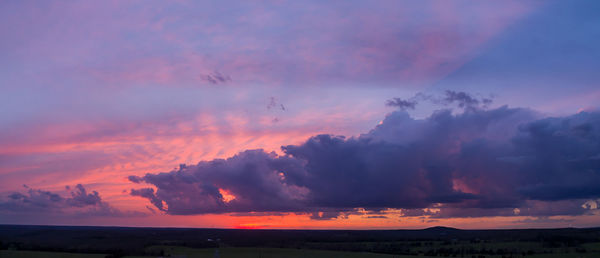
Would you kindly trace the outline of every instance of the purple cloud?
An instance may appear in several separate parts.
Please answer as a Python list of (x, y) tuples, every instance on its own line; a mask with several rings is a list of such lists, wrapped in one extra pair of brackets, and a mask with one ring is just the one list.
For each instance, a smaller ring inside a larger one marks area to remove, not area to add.
[[(79, 207), (92, 206), (102, 204), (101, 198), (96, 190), (89, 194), (88, 194), (85, 188), (81, 184), (77, 184), (75, 190), (71, 192), (71, 198), (66, 199), (67, 204), (74, 207)], [(71, 188), (67, 186), (67, 191)]]
[[(132, 181), (149, 183), (157, 187), (156, 193), (152, 188), (132, 189), (131, 195), (147, 198), (159, 209), (171, 214), (189, 214), (258, 211), (262, 212), (277, 211), (302, 211), (304, 206), (301, 202), (305, 190), (297, 186), (287, 185), (284, 176), (279, 174), (285, 171), (289, 172), (298, 169), (302, 169), (301, 161), (288, 157), (279, 157), (272, 153), (267, 153), (261, 150), (247, 150), (225, 160), (221, 159), (214, 160), (183, 167), (176, 171), (156, 174), (147, 174), (142, 178), (130, 177)], [(222, 189), (234, 194), (235, 199), (228, 200), (223, 196)], [(163, 206), (163, 202), (167, 204), (168, 208)]]
[[(328, 219), (361, 208), (378, 211), (387, 208), (414, 210), (418, 213), (439, 217), (518, 215), (544, 216), (585, 214), (591, 210), (581, 205), (587, 200), (600, 198), (599, 159), (595, 158), (600, 152), (600, 113), (581, 113), (571, 116), (540, 119), (538, 114), (528, 109), (502, 107), (494, 109), (483, 109), (478, 106), (479, 101), (467, 95), (448, 94), (455, 100), (469, 107), (459, 114), (454, 114), (449, 110), (441, 110), (424, 119), (413, 119), (403, 111), (392, 112), (377, 126), (369, 132), (356, 137), (316, 135), (299, 145), (282, 146), (284, 154), (280, 156), (260, 150), (249, 150), (227, 159), (205, 161), (174, 171), (129, 178), (134, 183), (144, 182), (156, 186), (156, 194), (153, 189), (133, 189), (131, 194), (149, 199), (156, 207), (170, 214), (192, 214), (238, 212), (309, 212), (314, 219)], [(228, 201), (222, 193), (223, 188), (236, 197)], [(441, 211), (435, 212), (419, 210), (433, 207)]]
[[(93, 191), (89, 194), (82, 184), (77, 184), (74, 190), (70, 191), (71, 197), (65, 197), (53, 192), (29, 188), (26, 194), (16, 192), (9, 194), (5, 200), (0, 200), (0, 213), (15, 213), (19, 214), (28, 213), (38, 213), (65, 214), (75, 216), (95, 217), (104, 216), (120, 217), (125, 216), (145, 216), (146, 214), (138, 212), (122, 211), (112, 206), (108, 203), (102, 200), (98, 192)], [(72, 190), (68, 185), (65, 189)]]
[(386, 106), (395, 107), (396, 107), (402, 110), (411, 109), (415, 109), (415, 107), (417, 104), (418, 103), (414, 100), (405, 100), (398, 98), (394, 98), (392, 99), (391, 99), (386, 102)]

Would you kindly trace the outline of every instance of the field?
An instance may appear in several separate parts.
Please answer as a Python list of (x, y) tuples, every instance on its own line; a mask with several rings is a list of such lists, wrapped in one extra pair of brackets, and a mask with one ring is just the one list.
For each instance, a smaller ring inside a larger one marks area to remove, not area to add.
[[(318, 250), (279, 248), (233, 247), (207, 248), (193, 248), (177, 246), (151, 246), (146, 248), (146, 255), (128, 256), (120, 256), (124, 258), (163, 257), (212, 258), (216, 257), (225, 258), (301, 258), (305, 257), (324, 258), (335, 258), (339, 257), (350, 258), (404, 258), (435, 257), (438, 255), (432, 256), (426, 254), (436, 248), (422, 248), (418, 251), (419, 255), (403, 255), (383, 254), (363, 252), (353, 252)], [(466, 254), (448, 255), (454, 257), (485, 257), (489, 258), (512, 257), (557, 258), (600, 257), (600, 243), (592, 243), (587, 246), (589, 252), (584, 253), (572, 252), (566, 249), (546, 249), (545, 251), (553, 253), (537, 254), (515, 254), (511, 255), (501, 254)], [(76, 253), (33, 251), (10, 250), (0, 250), (0, 258), (95, 258), (118, 257), (110, 254), (98, 254)], [(532, 243), (504, 243), (492, 245), (498, 248), (508, 248), (527, 249), (541, 251), (543, 248)], [(493, 248), (479, 245), (472, 245), (462, 244), (462, 248)], [(457, 245), (454, 245), (448, 248), (461, 248)]]
[[(352, 258), (407, 258), (430, 257), (435, 257), (437, 256), (415, 255), (403, 255), (381, 254), (361, 252), (328, 251), (318, 250), (291, 249), (281, 248), (239, 248), (233, 247), (219, 248), (217, 252), (215, 248), (203, 249), (196, 249), (183, 247), (161, 246), (157, 246), (149, 248), (155, 250), (164, 250), (164, 256), (196, 258), (212, 258), (216, 257), (227, 258), (249, 258), (253, 257), (262, 258), (300, 258), (304, 257), (325, 258), (335, 258), (339, 257)], [(544, 258), (555, 258), (600, 257), (600, 250), (588, 253), (565, 253), (560, 250), (550, 250), (555, 252), (553, 253), (526, 255), (491, 255), (479, 254), (474, 257), (498, 258), (505, 257), (521, 257)], [(472, 257), (473, 255), (465, 255), (451, 256), (454, 257)], [(144, 256), (126, 256), (130, 258), (136, 258)], [(218, 256), (214, 255), (218, 252)]]
[(76, 253), (54, 252), (32, 251), (3, 250), (0, 250), (0, 258), (104, 258), (107, 256), (104, 254), (88, 254)]
[(470, 257), (485, 258), (502, 257), (548, 257), (552, 258), (565, 257), (600, 257), (600, 228), (577, 229), (573, 228), (557, 229), (497, 230), (463, 230), (439, 227), (420, 230), (245, 230), (219, 229), (153, 228), (85, 227), (33, 226), (0, 225), (0, 257), (64, 257), (68, 258), (107, 257), (219, 257), (256, 257), (260, 258), (277, 257), (350, 257), (397, 258), (422, 257)]
[[(164, 255), (173, 257), (182, 256), (190, 258), (212, 258), (216, 257), (216, 252), (220, 258), (251, 258), (255, 257), (266, 258), (301, 258), (305, 257), (324, 258), (334, 258), (338, 257), (355, 258), (392, 258), (396, 257), (401, 258), (411, 258), (417, 256), (402, 256), (386, 254), (380, 254), (360, 252), (351, 252), (335, 251), (313, 250), (295, 249), (283, 248), (239, 248), (235, 247), (215, 248), (198, 249), (182, 247), (162, 246), (158, 246), (149, 248), (155, 250), (164, 250)], [(126, 256), (131, 258), (144, 256)]]
[[(275, 248), (221, 248), (217, 249), (213, 248), (198, 249), (181, 247), (153, 247), (150, 249), (161, 250), (165, 250), (164, 256), (171, 257), (206, 258), (214, 258), (216, 252), (220, 258), (250, 258), (254, 257), (267, 258), (301, 258), (305, 257), (324, 258), (334, 258), (338, 257), (353, 258), (392, 258), (396, 257), (401, 258), (410, 258), (415, 256), (397, 256), (385, 254), (362, 253), (350, 252), (310, 250), (289, 249)], [(29, 251), (0, 250), (0, 258), (15, 258), (104, 258), (109, 255), (104, 254), (89, 254), (75, 253), (53, 252)], [(153, 256), (123, 256), (126, 258), (151, 257)]]

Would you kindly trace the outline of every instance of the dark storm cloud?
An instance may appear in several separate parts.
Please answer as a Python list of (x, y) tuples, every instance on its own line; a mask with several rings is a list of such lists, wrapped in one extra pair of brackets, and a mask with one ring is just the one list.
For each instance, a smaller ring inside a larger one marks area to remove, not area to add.
[(555, 216), (573, 216), (587, 214), (592, 209), (581, 204), (589, 204), (593, 202), (597, 208), (598, 200), (574, 199), (572, 200), (548, 201), (523, 200), (518, 204), (518, 208), (497, 208), (471, 207), (467, 205), (451, 206), (446, 207), (437, 211), (430, 211), (415, 210), (413, 214), (428, 215), (435, 218), (457, 218), (474, 217), (497, 216), (513, 216), (517, 215), (524, 216), (540, 217)]
[[(0, 213), (23, 212), (64, 213), (70, 213), (75, 216), (140, 216), (145, 214), (134, 212), (124, 212), (117, 209), (102, 200), (98, 192), (94, 191), (90, 193), (79, 183), (70, 193), (71, 197), (63, 197), (56, 193), (25, 187), (28, 189), (26, 194), (16, 192), (9, 194), (5, 201), (0, 201)], [(67, 185), (66, 190), (72, 190)]]
[[(267, 153), (261, 150), (247, 150), (227, 159), (219, 159), (201, 162), (196, 165), (182, 167), (178, 170), (166, 173), (148, 174), (141, 178), (132, 177), (132, 182), (141, 181), (157, 186), (156, 192), (149, 188), (143, 189), (132, 189), (131, 194), (149, 199), (159, 209), (172, 214), (185, 214), (263, 211), (302, 211), (305, 190), (298, 186), (287, 184), (283, 171), (290, 172), (296, 176), (302, 173), (295, 170), (303, 170), (302, 161), (289, 157), (283, 156), (279, 157), (273, 153)], [(226, 200), (220, 189), (226, 190), (234, 195), (236, 199)], [(163, 201), (167, 204), (168, 208), (162, 206)]]
[[(174, 171), (129, 178), (134, 183), (144, 182), (153, 185), (157, 189), (133, 189), (131, 194), (149, 199), (159, 209), (170, 214), (193, 214), (235, 212), (292, 212), (310, 214), (312, 219), (329, 219), (350, 214), (357, 208), (363, 208), (367, 211), (380, 211), (386, 208), (403, 209), (404, 216), (461, 217), (526, 215), (531, 216), (578, 215), (588, 212), (598, 205), (581, 206), (584, 202), (600, 198), (600, 113), (580, 113), (572, 116), (540, 119), (536, 113), (527, 109), (502, 107), (488, 110), (481, 107), (485, 101), (460, 93), (452, 92), (447, 94), (448, 102), (456, 102), (465, 109), (462, 114), (454, 114), (449, 110), (439, 110), (426, 119), (413, 119), (404, 111), (392, 112), (377, 126), (368, 133), (349, 138), (331, 135), (316, 135), (299, 145), (282, 146), (284, 156), (257, 150), (244, 151), (230, 158), (205, 161)], [(236, 198), (228, 201), (223, 190)]]
[(520, 168), (521, 173), (532, 171), (526, 175), (530, 181), (538, 180), (538, 184), (533, 184), (520, 187), (518, 191), (532, 199), (541, 200), (560, 200), (595, 197), (600, 195), (600, 161), (597, 157), (600, 152), (600, 115), (596, 113), (589, 113), (584, 112), (565, 118), (549, 118), (536, 121), (521, 126), (517, 135), (513, 140), (516, 147), (518, 156), (530, 158)]

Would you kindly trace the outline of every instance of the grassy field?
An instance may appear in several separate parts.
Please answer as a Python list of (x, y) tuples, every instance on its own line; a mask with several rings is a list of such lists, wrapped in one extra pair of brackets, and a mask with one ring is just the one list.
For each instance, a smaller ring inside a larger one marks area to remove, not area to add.
[[(405, 256), (381, 254), (352, 252), (290, 249), (282, 248), (241, 248), (230, 247), (226, 248), (220, 248), (218, 252), (220, 258), (303, 258), (307, 257), (322, 258), (410, 258), (419, 257), (417, 256)], [(0, 258), (105, 258), (106, 254), (87, 254), (75, 253), (53, 252), (0, 250)], [(214, 258), (216, 250), (215, 248), (198, 249), (182, 247), (160, 246), (148, 248), (153, 251), (157, 251), (164, 250), (164, 256), (196, 258)], [(125, 256), (125, 258), (141, 258), (156, 257), (158, 256)]]
[[(522, 257), (553, 258), (600, 257), (600, 228), (578, 229), (574, 228), (554, 229), (498, 230), (462, 230), (450, 228), (438, 227), (420, 230), (369, 230), (363, 231), (341, 230), (245, 230), (219, 229), (152, 228), (86, 227), (43, 226), (0, 225), (0, 254), (0, 258), (9, 257), (106, 257), (156, 257), (160, 256), (215, 257), (215, 248), (220, 245), (219, 257), (258, 257), (262, 258), (275, 257), (390, 257), (477, 257), (496, 258), (507, 257), (518, 258)], [(43, 252), (46, 250), (56, 250), (57, 252)], [(29, 251), (6, 251), (8, 250), (31, 250)], [(221, 239), (217, 243), (211, 239)]]
[[(214, 248), (199, 248), (201, 249), (173, 246), (155, 246), (147, 248), (149, 252), (154, 252), (158, 253), (162, 250), (165, 257), (211, 258), (218, 257), (214, 254), (218, 252), (220, 258), (302, 258), (306, 257), (323, 258), (407, 258), (430, 257), (426, 256), (392, 255), (361, 252), (353, 252), (314, 250), (283, 248), (253, 248), (223, 247), (218, 249), (218, 251)], [(60, 252), (22, 251), (0, 250), (0, 258), (103, 258), (107, 255), (101, 254), (66, 253)], [(593, 252), (591, 253), (567, 253), (537, 254), (524, 256), (518, 255), (513, 255), (513, 257), (552, 258), (589, 258), (600, 257), (600, 252)], [(153, 256), (125, 256), (125, 258), (131, 258), (158, 257), (158, 254)], [(485, 255), (484, 257), (489, 258), (502, 257), (501, 255)], [(599, 247), (596, 243), (594, 247), (590, 246), (590, 249)], [(471, 255), (467, 255), (463, 257), (471, 257)]]
[[(292, 258), (313, 257), (317, 258), (326, 257), (335, 258), (339, 257), (350, 258), (406, 258), (429, 257), (436, 257), (434, 256), (423, 256), (399, 255), (381, 254), (362, 252), (353, 252), (333, 251), (315, 250), (280, 248), (249, 248), (225, 247), (218, 250), (219, 257), (224, 258)], [(179, 256), (193, 258), (211, 258), (215, 257), (215, 248), (198, 249), (182, 247), (166, 246), (154, 246), (147, 249), (150, 251), (159, 252), (163, 249), (164, 255)], [(512, 255), (511, 257), (555, 258), (589, 258), (600, 257), (600, 252), (580, 253), (559, 253), (559, 250), (552, 250), (556, 253), (527, 255)], [(504, 256), (500, 255), (492, 255), (486, 254), (482, 257), (491, 258), (500, 258)], [(456, 257), (472, 257), (472, 255), (459, 255)], [(138, 256), (126, 256), (129, 258), (138, 258)], [(598, 245), (594, 247), (590, 246), (590, 250)]]
[(596, 258), (600, 257), (600, 254), (582, 254), (570, 253), (568, 254), (542, 254), (527, 256), (524, 257), (528, 258)]
[[(247, 248), (225, 247), (218, 249), (219, 257), (224, 258), (302, 258), (306, 257), (323, 258), (381, 258), (414, 258), (419, 256), (404, 256), (396, 255), (354, 252), (329, 251), (317, 250), (310, 250), (283, 248)], [(149, 250), (158, 252), (163, 249), (165, 256), (172, 255), (170, 256), (184, 255), (189, 258), (211, 258), (215, 257), (216, 249), (212, 248), (202, 249), (198, 249), (182, 247), (164, 246), (156, 246), (148, 248)], [(141, 256), (127, 256), (127, 258), (136, 258)]]
[(89, 254), (75, 253), (53, 252), (31, 251), (22, 251), (4, 250), (0, 250), (0, 258), (104, 258), (107, 256), (104, 254)]
[(385, 242), (335, 242), (329, 243), (325, 242), (309, 242), (303, 244), (303, 248), (307, 249), (332, 250), (344, 250), (348, 251), (357, 250), (376, 250), (370, 252), (383, 253), (389, 253), (400, 252), (413, 255), (434, 257), (439, 256), (462, 257), (478, 257), (481, 255), (487, 258), (516, 257), (596, 257), (600, 258), (600, 242), (592, 243), (579, 244), (571, 246), (564, 245), (550, 246), (541, 242), (525, 241), (484, 241), (474, 242), (473, 241), (407, 241)]

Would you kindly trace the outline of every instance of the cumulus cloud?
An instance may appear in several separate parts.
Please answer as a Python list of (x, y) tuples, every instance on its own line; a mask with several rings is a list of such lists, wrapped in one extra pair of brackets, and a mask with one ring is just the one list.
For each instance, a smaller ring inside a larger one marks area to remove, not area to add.
[[(76, 207), (94, 206), (102, 203), (101, 198), (96, 190), (89, 194), (88, 194), (85, 188), (81, 184), (77, 184), (75, 190), (71, 192), (71, 198), (66, 199), (67, 204), (71, 206)], [(67, 190), (71, 189), (67, 186)]]
[[(156, 186), (156, 193), (153, 188), (132, 189), (131, 194), (149, 199), (158, 209), (173, 214), (185, 214), (264, 211), (302, 211), (304, 195), (307, 190), (295, 185), (289, 185), (286, 181), (284, 173), (290, 172), (295, 175), (301, 173), (294, 170), (303, 170), (302, 161), (291, 157), (283, 156), (278, 156), (274, 153), (267, 153), (261, 150), (247, 150), (227, 159), (218, 159), (210, 161), (204, 161), (192, 166), (182, 166), (178, 170), (166, 173), (152, 174), (147, 174), (143, 177), (129, 177), (134, 182), (142, 181)], [(226, 192), (230, 193), (229, 199), (224, 196)]]
[(0, 201), (0, 212), (5, 213), (22, 213), (33, 212), (38, 213), (42, 212), (47, 213), (67, 213), (76, 216), (140, 216), (144, 215), (143, 213), (126, 211), (122, 211), (114, 207), (102, 200), (98, 192), (94, 190), (89, 194), (83, 185), (78, 184), (72, 189), (67, 185), (66, 190), (70, 191), (70, 197), (64, 197), (57, 193), (26, 187), (28, 189), (25, 194), (17, 192), (9, 194), (5, 200)]
[(449, 109), (438, 110), (425, 119), (413, 119), (403, 109), (388, 114), (383, 122), (367, 133), (351, 138), (326, 134), (313, 136), (302, 144), (282, 146), (283, 155), (257, 150), (247, 150), (227, 159), (217, 159), (183, 167), (174, 171), (130, 177), (130, 182), (151, 184), (154, 188), (132, 189), (130, 194), (148, 199), (156, 208), (169, 214), (194, 214), (240, 212), (292, 212), (310, 214), (312, 219), (330, 219), (351, 214), (359, 208), (369, 211), (380, 211), (388, 208), (401, 209), (404, 216), (457, 217), (500, 216), (541, 216), (586, 214), (592, 210), (583, 203), (600, 198), (600, 160), (596, 158), (600, 152), (600, 113), (581, 113), (565, 117), (543, 118), (533, 110), (503, 106), (492, 109), (482, 108), (486, 101), (451, 91), (446, 96), (448, 102), (457, 102), (465, 111), (456, 115)]

